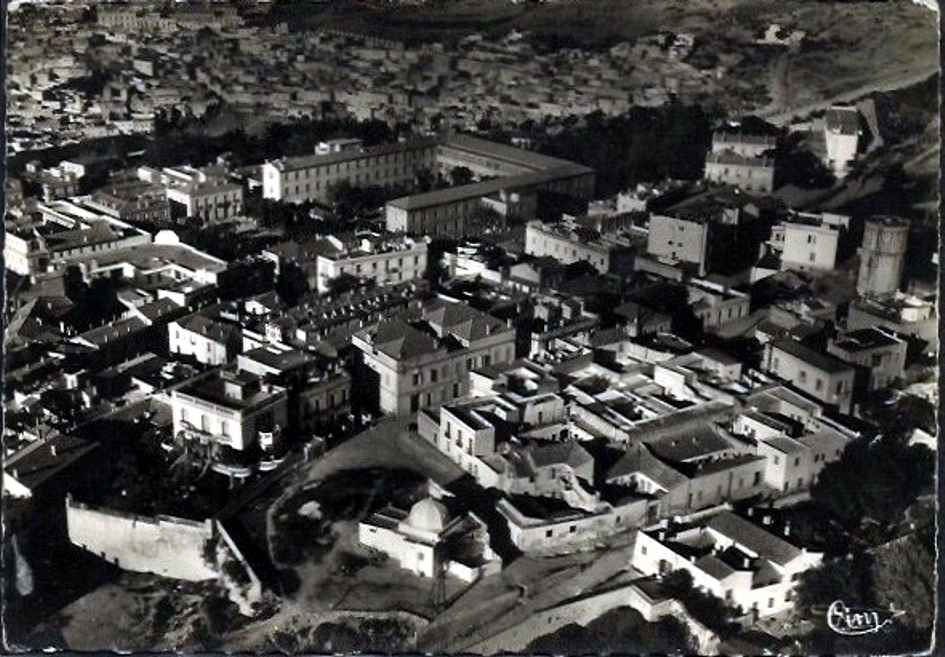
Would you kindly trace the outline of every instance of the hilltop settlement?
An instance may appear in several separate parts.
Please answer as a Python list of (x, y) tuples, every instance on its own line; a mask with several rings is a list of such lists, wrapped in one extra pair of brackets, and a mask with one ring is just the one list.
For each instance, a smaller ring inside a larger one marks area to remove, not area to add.
[[(7, 627), (15, 645), (88, 649), (362, 650), (495, 653), (537, 650), (566, 626), (588, 633), (604, 617), (636, 639), (622, 650), (761, 653), (823, 644), (826, 597), (898, 611), (889, 641), (927, 640), (923, 598), (899, 593), (887, 562), (930, 549), (938, 332), (937, 249), (922, 198), (869, 205), (862, 181), (902, 137), (884, 130), (888, 105), (870, 96), (777, 126), (750, 115), (700, 114), (705, 134), (685, 153), (688, 176), (595, 162), (554, 146), (632, 112), (654, 112), (657, 134), (674, 130), (671, 117), (711, 95), (722, 71), (692, 64), (693, 35), (660, 33), (601, 52), (536, 50), (525, 34), (467, 37), (456, 52), (437, 44), (415, 47), (352, 33), (296, 33), (257, 24), (261, 10), (231, 4), (129, 4), (25, 8), (10, 18), (8, 150), (19, 158), (7, 177), (3, 503)], [(182, 139), (182, 129), (223, 106), (281, 123), (293, 146), (271, 139), (262, 150), (157, 151), (151, 140)], [(860, 592), (830, 578), (838, 571), (867, 574)], [(140, 139), (140, 147), (84, 148), (117, 139)], [(819, 178), (799, 182), (799, 161)]]

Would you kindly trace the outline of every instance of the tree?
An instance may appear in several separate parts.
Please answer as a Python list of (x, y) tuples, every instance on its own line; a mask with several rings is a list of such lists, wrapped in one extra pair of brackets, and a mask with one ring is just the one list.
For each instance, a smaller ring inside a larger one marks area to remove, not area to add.
[(933, 623), (935, 612), (935, 546), (934, 523), (904, 538), (896, 540), (876, 550), (872, 571), (876, 603), (883, 607), (891, 607), (907, 612), (900, 618), (903, 624), (928, 638)]
[(796, 589), (797, 603), (802, 611), (810, 615), (821, 612), (834, 601), (840, 600), (849, 605), (866, 606), (873, 602), (871, 579), (871, 560), (868, 554), (861, 553), (852, 559), (842, 558), (830, 561), (802, 573)]
[(426, 192), (432, 190), (436, 181), (436, 177), (430, 169), (424, 167), (418, 169), (415, 174), (415, 186), (419, 192)]
[(466, 185), (472, 182), (473, 176), (472, 170), (464, 166), (456, 166), (451, 169), (450, 174), (450, 178), (452, 185), (457, 186)]
[(812, 500), (835, 516), (849, 531), (856, 532), (867, 517), (887, 526), (899, 521), (908, 507), (923, 493), (932, 490), (934, 471), (934, 454), (922, 445), (905, 447), (891, 436), (877, 440), (861, 439), (849, 445), (839, 460), (827, 465), (811, 490)]

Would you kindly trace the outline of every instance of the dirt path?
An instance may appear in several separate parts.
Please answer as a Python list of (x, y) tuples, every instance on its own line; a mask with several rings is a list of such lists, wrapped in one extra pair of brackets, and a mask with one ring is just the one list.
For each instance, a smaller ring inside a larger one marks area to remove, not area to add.
[(896, 74), (843, 93), (811, 103), (796, 107), (792, 107), (785, 111), (777, 113), (759, 113), (763, 118), (776, 125), (785, 125), (791, 122), (794, 118), (801, 117), (820, 110), (826, 109), (834, 104), (854, 101), (868, 94), (875, 92), (889, 92), (923, 82), (933, 75), (939, 72), (938, 64), (924, 68), (917, 72), (910, 72), (910, 67), (905, 67)]

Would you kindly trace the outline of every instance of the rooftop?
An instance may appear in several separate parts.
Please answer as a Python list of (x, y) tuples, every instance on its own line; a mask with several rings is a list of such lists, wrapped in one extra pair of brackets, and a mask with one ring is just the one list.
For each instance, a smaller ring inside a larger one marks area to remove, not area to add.
[(97, 444), (89, 442), (74, 436), (60, 434), (32, 443), (5, 459), (4, 468), (4, 476), (11, 476), (28, 489), (34, 491), (57, 473), (65, 469), (96, 448)]
[(847, 135), (854, 135), (859, 133), (860, 129), (860, 118), (859, 111), (854, 107), (848, 107), (834, 106), (827, 110), (824, 118), (825, 124), (825, 128), (829, 131)]
[(319, 155), (309, 155), (293, 157), (287, 157), (275, 160), (270, 163), (281, 171), (292, 171), (353, 161), (360, 159), (434, 147), (440, 142), (434, 139), (429, 139), (403, 143), (398, 142), (382, 144), (362, 149), (350, 149)]
[(844, 351), (852, 353), (898, 344), (899, 340), (875, 328), (871, 327), (845, 333), (841, 336), (834, 340), (833, 345)]
[(851, 371), (851, 367), (843, 361), (833, 356), (816, 351), (790, 338), (783, 338), (771, 343), (773, 348), (793, 356), (822, 371), (833, 374)]
[(218, 371), (210, 376), (188, 384), (173, 392), (171, 396), (187, 395), (237, 411), (248, 409), (275, 398), (285, 392), (285, 388), (264, 383), (260, 377), (247, 372), (235, 372), (231, 370)]
[(738, 166), (750, 166), (764, 168), (773, 168), (775, 161), (771, 158), (756, 158), (743, 156), (729, 150), (707, 153), (706, 160), (707, 163)]

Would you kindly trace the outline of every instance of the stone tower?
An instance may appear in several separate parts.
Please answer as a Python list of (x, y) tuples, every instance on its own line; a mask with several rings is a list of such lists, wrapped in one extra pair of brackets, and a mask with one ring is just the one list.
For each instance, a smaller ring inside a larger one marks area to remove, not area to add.
[(876, 216), (866, 221), (861, 246), (859, 250), (860, 266), (857, 284), (857, 292), (862, 296), (882, 295), (898, 290), (901, 284), (905, 255), (908, 241), (909, 225), (905, 219), (888, 216)]

